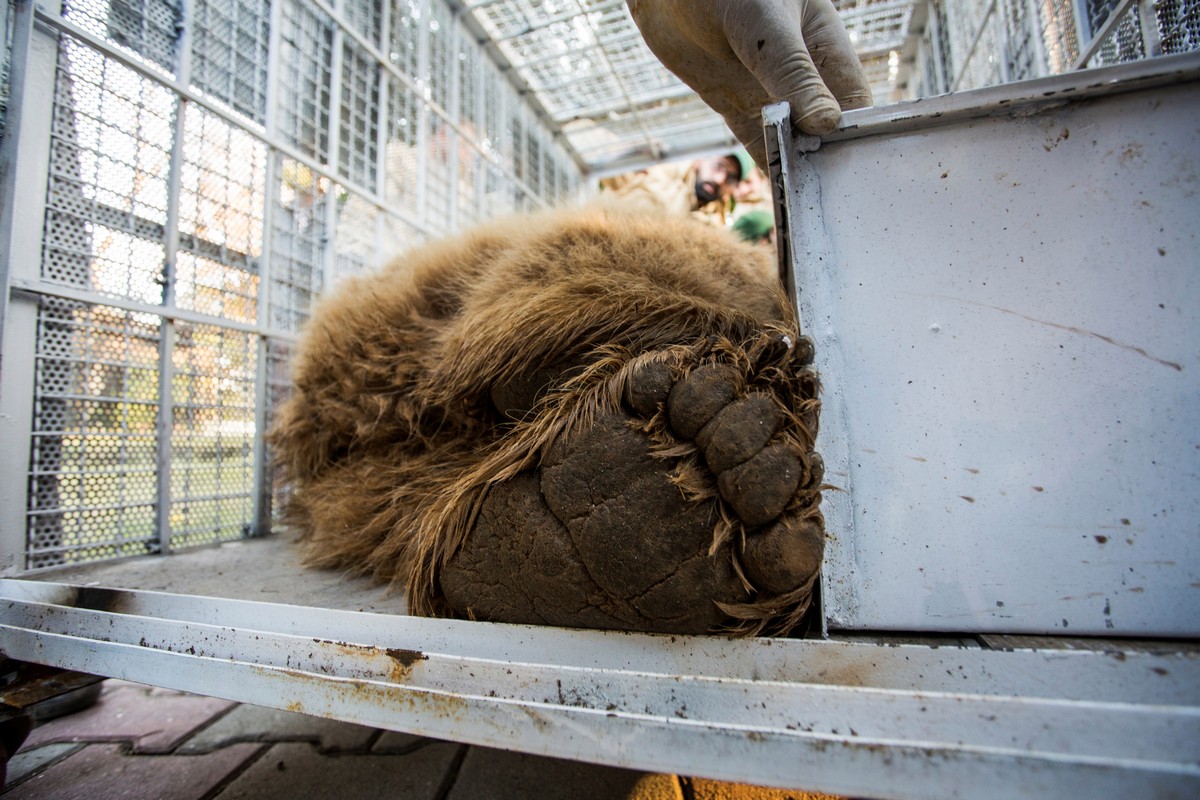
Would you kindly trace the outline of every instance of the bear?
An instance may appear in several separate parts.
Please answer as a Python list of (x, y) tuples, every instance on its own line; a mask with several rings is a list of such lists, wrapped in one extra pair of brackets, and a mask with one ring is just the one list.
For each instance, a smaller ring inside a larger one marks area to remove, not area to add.
[(826, 538), (820, 504), (824, 467), (814, 448), (820, 407), (811, 340), (800, 335), (795, 310), (783, 291), (769, 250), (741, 242), (725, 228), (613, 205), (594, 204), (514, 216), (409, 251), (378, 271), (349, 279), (319, 301), (296, 347), (291, 394), (276, 413), (267, 441), (281, 482), (284, 524), (297, 532), (306, 565), (365, 574), (403, 589), (409, 613), (497, 622), (684, 634), (783, 635), (798, 626), (811, 604)]

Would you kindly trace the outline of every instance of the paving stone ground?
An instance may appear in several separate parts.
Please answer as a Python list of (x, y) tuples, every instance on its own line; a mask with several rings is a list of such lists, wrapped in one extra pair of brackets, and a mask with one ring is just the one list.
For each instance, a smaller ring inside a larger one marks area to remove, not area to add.
[(301, 796), (336, 800), (622, 800), (837, 800), (824, 795), (789, 792), (594, 765), (446, 742), (303, 715), (109, 680), (92, 707), (39, 724), (9, 763), (4, 798), (16, 800), (291, 800)]

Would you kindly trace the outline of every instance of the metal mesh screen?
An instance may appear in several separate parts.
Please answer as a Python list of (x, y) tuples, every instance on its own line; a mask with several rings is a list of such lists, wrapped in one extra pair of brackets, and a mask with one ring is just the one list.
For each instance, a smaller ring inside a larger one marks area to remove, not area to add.
[(176, 265), (175, 301), (180, 308), (251, 324), (256, 320), (259, 277), (257, 263), (262, 241), (266, 147), (248, 133), (199, 108), (187, 108), (179, 195), (178, 254)]
[(260, 123), (265, 120), (268, 61), (270, 0), (196, 0), (192, 52), (192, 85), (203, 93), (220, 100), (236, 111)]
[(33, 426), (29, 486), (27, 568), (39, 568), (80, 561), (140, 554), (157, 550), (157, 450), (159, 318), (108, 307), (43, 296), (38, 307)]
[(108, 295), (155, 303), (161, 300), (171, 132), (175, 119), (174, 97), (160, 86), (69, 38), (60, 45), (56, 75), (41, 273), (45, 280), (93, 290)]
[(279, 77), (280, 99), (278, 104), (280, 133), (304, 154), (323, 162), (329, 158), (329, 119), (332, 90), (332, 71), (334, 22), (327, 15), (305, 3), (283, 3), (280, 53), (278, 62), (281, 73)]
[(1059, 74), (1071, 68), (1078, 58), (1080, 53), (1074, 10), (1075, 6), (1073, 0), (1040, 0), (1038, 6), (1043, 26), (1042, 33), (1046, 51), (1047, 69), (1050, 74)]
[(376, 168), (378, 156), (378, 137), (377, 114), (380, 98), (378, 63), (355, 45), (347, 42), (343, 49), (339, 136), (340, 137), (339, 158), (340, 174), (371, 191), (376, 191)]
[(1000, 7), (1004, 14), (1005, 44), (1001, 51), (1005, 60), (1004, 71), (1006, 79), (1010, 81), (1022, 80), (1035, 77), (1040, 73), (1040, 60), (1036, 38), (1040, 33), (1036, 12), (1033, 5), (1027, 0), (1001, 0)]
[(1169, 54), (1186, 52), (1200, 48), (1200, 3), (1195, 0), (1161, 0), (1155, 5), (1160, 39), (1163, 52)]
[[(1120, 16), (1111, 32), (1105, 37), (1099, 48), (1088, 61), (1088, 66), (1099, 66), (1137, 60), (1145, 57), (1146, 53), (1138, 12), (1136, 4)], [(1089, 15), (1095, 14), (1101, 22), (1107, 22), (1112, 11), (1111, 4), (1102, 4), (1088, 3)]]
[[(41, 146), (47, 168), (44, 202), (32, 220), (14, 209), (12, 224), (40, 229), (39, 262), (13, 303), (31, 305), (35, 349), (28, 375), (5, 380), (26, 380), (34, 411), (27, 432), (29, 473), (24, 564), (30, 569), (215, 543), (250, 535), (271, 515), (260, 499), (271, 495), (258, 425), (286, 395), (293, 342), (322, 290), (424, 240), (491, 216), (560, 199), (581, 184), (578, 168), (443, 0), (347, 0), (330, 6), (292, 0), (196, 0), (185, 18), (178, 3), (161, 0), (90, 0), (28, 11), (50, 23), (31, 32), (45, 39), (55, 78), (41, 136), (31, 136), (23, 153)], [(16, 70), (31, 87), (48, 69)]]
[(1066, 72), (1079, 67), (1095, 67), (1200, 49), (1200, 0), (1081, 0), (959, 0), (932, 4), (921, 34), (919, 81), (913, 81), (919, 91), (972, 88)]
[(167, 71), (173, 71), (176, 59), (176, 44), (181, 24), (181, 3), (176, 0), (63, 0), (62, 15), (83, 29), (143, 58)]
[(277, 155), (275, 168), (276, 184), (272, 187), (274, 204), (271, 233), (271, 274), (269, 326), (279, 330), (296, 333), (307, 320), (312, 303), (322, 288), (322, 263), (326, 230), (327, 182), (317, 176), (311, 168), (300, 162)]
[(177, 324), (173, 346), (172, 417), (170, 472), (170, 545), (176, 548), (236, 539), (250, 533), (254, 499), (255, 375), (257, 368), (257, 348), (252, 335), (212, 325)]

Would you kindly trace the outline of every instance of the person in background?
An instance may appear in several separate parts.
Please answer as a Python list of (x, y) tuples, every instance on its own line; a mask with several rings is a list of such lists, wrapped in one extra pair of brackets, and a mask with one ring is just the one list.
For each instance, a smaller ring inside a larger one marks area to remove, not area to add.
[(639, 171), (601, 180), (600, 186), (603, 191), (623, 202), (631, 202), (681, 215), (689, 214), (705, 222), (720, 225), (726, 224), (739, 183), (754, 170), (754, 164), (746, 152), (740, 150), (723, 156), (699, 159), (692, 162), (680, 162), (657, 165)]
[(773, 102), (787, 100), (791, 106), (791, 119), (803, 134), (826, 135), (838, 126), (842, 111), (871, 105), (873, 95), (846, 29), (831, 0), (628, 0), (629, 9), (649, 48), (667, 68), (691, 88), (720, 115), (757, 163), (766, 165), (760, 109)]

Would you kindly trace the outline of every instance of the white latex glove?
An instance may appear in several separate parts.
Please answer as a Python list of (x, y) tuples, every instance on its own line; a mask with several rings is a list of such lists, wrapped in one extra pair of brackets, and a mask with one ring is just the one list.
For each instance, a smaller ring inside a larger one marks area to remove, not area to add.
[(761, 114), (762, 106), (782, 99), (790, 102), (793, 123), (805, 134), (824, 135), (837, 128), (843, 110), (870, 106), (873, 96), (845, 27), (830, 0), (628, 0), (630, 11), (648, 46), (665, 66), (699, 94), (708, 105), (723, 116), (727, 124), (759, 164), (765, 164)]

